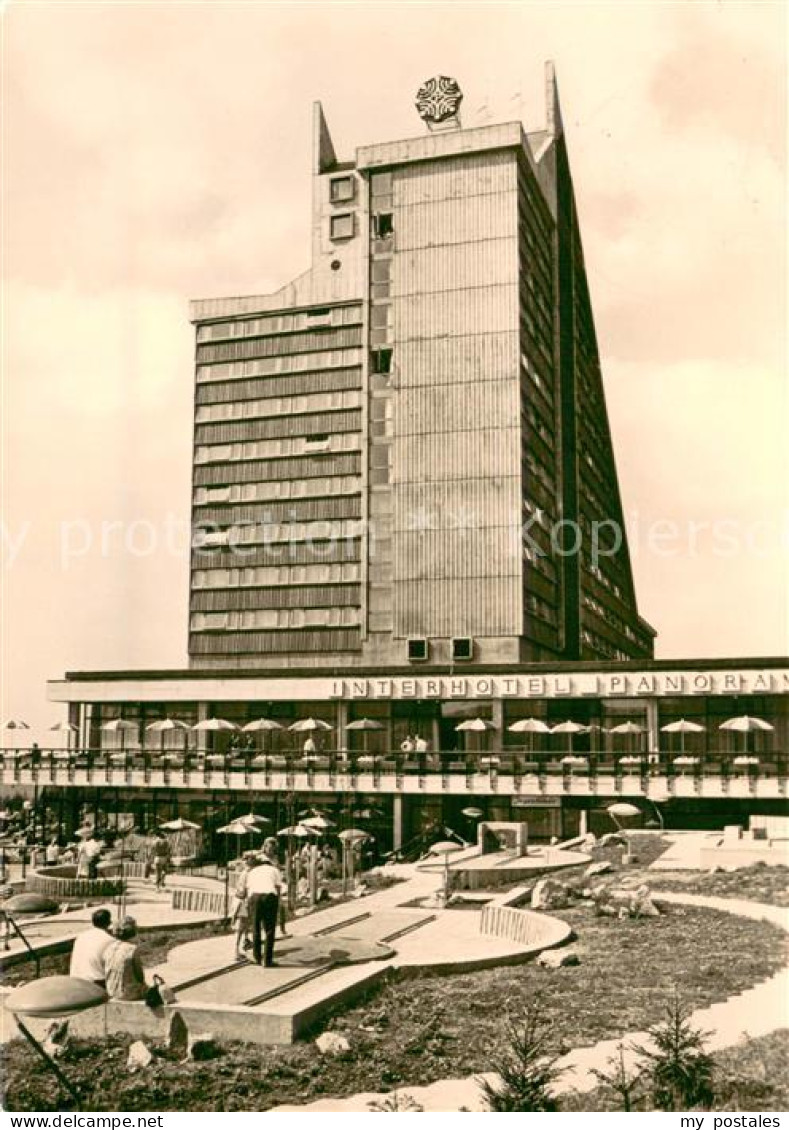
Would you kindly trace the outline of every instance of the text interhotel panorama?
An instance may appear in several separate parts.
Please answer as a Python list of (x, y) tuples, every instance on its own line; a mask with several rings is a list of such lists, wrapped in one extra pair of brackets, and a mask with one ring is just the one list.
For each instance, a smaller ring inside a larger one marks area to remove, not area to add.
[(338, 699), (359, 698), (398, 699), (459, 698), (534, 698), (583, 696), (606, 697), (705, 694), (774, 694), (789, 691), (789, 669), (714, 672), (604, 673), (457, 677), (350, 678), (332, 680), (329, 697)]

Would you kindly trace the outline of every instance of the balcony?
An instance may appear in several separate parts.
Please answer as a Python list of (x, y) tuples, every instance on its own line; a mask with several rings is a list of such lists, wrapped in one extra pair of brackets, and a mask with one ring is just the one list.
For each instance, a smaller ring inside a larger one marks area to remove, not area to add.
[(559, 757), (554, 753), (514, 753), (508, 749), (481, 754), (429, 753), (424, 755), (336, 753), (290, 756), (249, 752), (243, 754), (167, 753), (148, 751), (62, 750), (41, 750), (34, 765), (30, 750), (0, 751), (0, 782), (6, 786), (102, 787), (137, 789), (175, 789), (274, 792), (360, 792), (409, 795), (446, 794), (465, 796), (628, 796), (777, 799), (786, 796), (787, 756), (774, 753), (740, 764), (732, 753), (710, 753), (693, 761), (661, 753), (639, 758), (631, 756)]

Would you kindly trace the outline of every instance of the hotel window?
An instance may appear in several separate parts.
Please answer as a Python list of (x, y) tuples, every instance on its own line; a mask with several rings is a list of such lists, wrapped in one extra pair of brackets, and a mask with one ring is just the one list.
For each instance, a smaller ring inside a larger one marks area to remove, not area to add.
[(355, 185), (354, 178), (350, 176), (343, 176), (330, 179), (330, 199), (332, 203), (340, 203), (349, 201), (353, 199), (355, 195)]
[(343, 213), (330, 217), (330, 238), (333, 240), (343, 240), (352, 238), (354, 235), (354, 213)]
[(373, 306), (371, 313), (371, 324), (374, 329), (380, 329), (389, 327), (391, 323), (391, 316), (392, 308), (390, 304)]
[(393, 212), (378, 212), (372, 216), (374, 237), (381, 240), (390, 238), (394, 234)]

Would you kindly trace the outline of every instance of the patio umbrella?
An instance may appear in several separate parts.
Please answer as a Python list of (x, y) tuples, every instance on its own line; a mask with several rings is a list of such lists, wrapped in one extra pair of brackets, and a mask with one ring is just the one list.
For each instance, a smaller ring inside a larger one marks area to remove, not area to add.
[(277, 832), (277, 836), (283, 836), (299, 838), (305, 838), (315, 834), (314, 830), (300, 823), (282, 829)]
[(484, 814), (481, 809), (474, 807), (467, 807), (462, 810), (462, 814), (470, 819), (481, 819)]
[(288, 727), (289, 731), (300, 733), (301, 732), (330, 731), (334, 728), (328, 723), (320, 719), (310, 718), (299, 720)]
[(375, 731), (381, 731), (385, 729), (383, 724), (375, 720), (367, 718), (362, 718), (349, 723), (345, 727), (346, 731), (361, 731), (362, 735), (363, 749), (366, 754), (367, 751), (367, 733)]
[(684, 735), (687, 733), (699, 733), (705, 731), (705, 727), (700, 724), (682, 718), (661, 727), (661, 732), (672, 733), (678, 733), (680, 736), (680, 753), (684, 752)]
[(748, 733), (769, 732), (774, 731), (774, 726), (762, 719), (754, 716), (742, 715), (727, 720), (720, 724), (719, 729), (736, 732), (743, 733), (744, 737), (743, 751), (747, 753), (748, 749)]
[(568, 750), (572, 752), (572, 741), (574, 735), (588, 732), (588, 727), (572, 720), (568, 720), (551, 727), (550, 734), (564, 734), (568, 735)]
[(636, 741), (637, 737), (645, 733), (645, 728), (637, 723), (629, 720), (609, 728), (609, 733), (613, 735), (623, 735), (634, 738), (633, 748), (635, 749)]
[(334, 823), (326, 817), (322, 815), (318, 815), (306, 818), (302, 822), (303, 826), (318, 832), (326, 831), (331, 828), (335, 827)]
[[(259, 833), (260, 829), (250, 827), (239, 820), (235, 820), (217, 829), (217, 833), (227, 837), (232, 835), (238, 838), (237, 851), (240, 855), (240, 841), (241, 837), (252, 834)], [(229, 908), (229, 847), (226, 846), (224, 897), (224, 917), (228, 918)]]
[(239, 822), (244, 824), (248, 827), (254, 829), (261, 829), (263, 825), (267, 825), (271, 823), (270, 819), (260, 814), (250, 812), (242, 816), (235, 818), (233, 822)]
[[(528, 734), (533, 735), (537, 733), (544, 734), (550, 733), (550, 728), (545, 722), (540, 719), (531, 717), (519, 720), (507, 726), (508, 732)], [(533, 750), (534, 736), (530, 740), (529, 745), (524, 747), (524, 753), (528, 747)]]
[[(272, 719), (262, 717), (254, 720), (244, 725), (242, 728), (243, 733), (260, 734), (264, 735), (282, 730), (283, 726), (278, 722)], [(262, 747), (265, 749), (265, 739)]]
[(237, 724), (228, 720), (214, 717), (200, 721), (191, 728), (193, 732), (212, 734), (222, 732), (237, 732), (239, 728)]
[(165, 734), (169, 732), (178, 731), (185, 733), (190, 729), (189, 725), (185, 722), (167, 717), (167, 718), (157, 720), (145, 726), (146, 732), (157, 733), (161, 735), (160, 753), (164, 753), (164, 746)]
[(197, 732), (220, 732), (237, 731), (239, 728), (237, 724), (224, 719), (212, 717), (201, 721), (190, 728)]
[(125, 748), (125, 735), (130, 732), (138, 732), (138, 724), (129, 720), (121, 718), (116, 718), (100, 726), (102, 731), (110, 733), (120, 733), (121, 737), (121, 753)]
[(175, 833), (190, 830), (198, 830), (200, 825), (185, 819), (179, 817), (160, 825), (161, 830)]
[(79, 732), (78, 727), (71, 723), (61, 720), (50, 727), (50, 731), (60, 733), (66, 733), (66, 739), (67, 753), (70, 748), (71, 735), (75, 735)]
[[(487, 732), (496, 730), (497, 726), (491, 720), (475, 717), (476, 718), (466, 719), (455, 726), (455, 731), (458, 732), (483, 734)], [(478, 750), (482, 747), (478, 745)]]

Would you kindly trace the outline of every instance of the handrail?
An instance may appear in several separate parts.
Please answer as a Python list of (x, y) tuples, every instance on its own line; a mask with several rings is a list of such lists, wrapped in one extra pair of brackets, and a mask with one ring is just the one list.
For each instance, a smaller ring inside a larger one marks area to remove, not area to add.
[(8, 926), (11, 926), (26, 948), (30, 957), (34, 959), (36, 970), (36, 979), (40, 978), (40, 957), (38, 953), (31, 945), (15, 918), (6, 910), (0, 909), (0, 921), (6, 922), (6, 929), (4, 932), (4, 951), (8, 952), (9, 946), (8, 941), (9, 937)]

